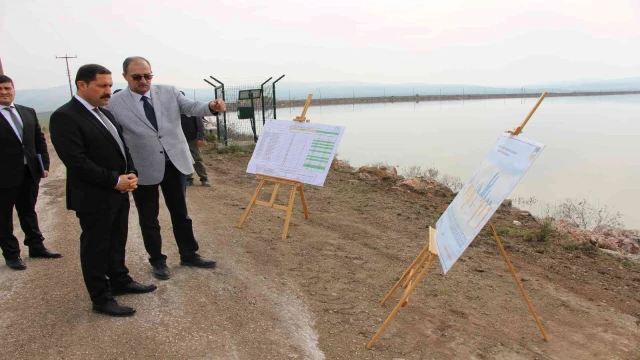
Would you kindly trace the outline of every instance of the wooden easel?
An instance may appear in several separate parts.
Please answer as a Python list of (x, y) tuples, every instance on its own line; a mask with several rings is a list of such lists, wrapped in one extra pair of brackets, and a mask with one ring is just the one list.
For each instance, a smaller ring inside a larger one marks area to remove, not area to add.
[[(396, 306), (367, 345), (368, 350), (372, 347), (401, 308), (406, 306), (409, 297), (416, 287), (432, 266), (438, 256), (436, 242), (436, 230), (430, 226), (429, 231), (429, 239), (428, 243), (422, 250), (381, 302), (381, 306), (384, 306), (387, 301), (396, 290), (402, 285), (404, 292), (402, 297)], [(491, 221), (489, 219), (489, 225), (494, 238), (526, 303), (531, 313), (534, 318), (545, 341), (548, 341), (546, 333), (523, 287)], [(544, 92), (541, 96), (536, 104), (527, 116), (521, 125), (514, 129), (506, 132), (516, 136), (520, 134), (522, 130), (548, 93)]]
[(295, 116), (297, 117), (292, 120), (299, 122), (308, 122), (311, 120), (307, 119), (306, 118), (306, 114), (307, 110), (310, 105), (312, 97), (312, 94), (308, 94), (308, 96), (305, 102), (305, 104), (301, 115), (299, 116)]
[[(309, 220), (309, 215), (304, 192), (303, 184), (299, 181), (276, 177), (268, 175), (258, 174), (257, 178), (261, 180), (256, 189), (248, 205), (237, 226), (241, 228), (244, 222), (248, 216), (254, 204), (256, 205), (283, 210), (286, 214), (282, 236), (282, 240), (286, 239), (291, 219), (296, 192), (299, 189), (305, 220)], [(291, 189), (288, 206), (275, 204), (280, 185), (286, 185), (291, 186)], [(266, 182), (271, 182), (275, 184), (271, 197), (269, 202), (259, 201), (257, 199), (262, 188)], [(301, 116), (297, 116), (293, 121), (304, 122), (309, 122), (305, 116), (313, 95), (309, 94), (302, 112)]]

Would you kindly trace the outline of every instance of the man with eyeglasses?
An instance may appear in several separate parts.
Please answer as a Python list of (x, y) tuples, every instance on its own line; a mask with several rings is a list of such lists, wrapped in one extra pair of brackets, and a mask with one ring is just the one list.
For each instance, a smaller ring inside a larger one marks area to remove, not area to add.
[(133, 193), (134, 199), (139, 215), (139, 221), (145, 247), (149, 255), (153, 275), (158, 279), (165, 280), (170, 278), (170, 271), (166, 263), (167, 256), (162, 253), (162, 242), (158, 218), (159, 210), (159, 186), (162, 190), (166, 205), (171, 215), (174, 236), (180, 253), (181, 265), (205, 268), (215, 268), (216, 262), (202, 257), (197, 253), (199, 246), (193, 232), (192, 222), (188, 214), (186, 202), (186, 175), (194, 172), (193, 159), (181, 127), (181, 114), (200, 117), (213, 115), (226, 110), (226, 106), (222, 100), (217, 99), (208, 103), (193, 101), (184, 96), (173, 85), (151, 85), (153, 77), (150, 63), (145, 58), (137, 56), (125, 59), (123, 66), (123, 75), (128, 84), (127, 88), (113, 96), (107, 108), (113, 114), (123, 127), (123, 134), (137, 168), (138, 174), (138, 188)]

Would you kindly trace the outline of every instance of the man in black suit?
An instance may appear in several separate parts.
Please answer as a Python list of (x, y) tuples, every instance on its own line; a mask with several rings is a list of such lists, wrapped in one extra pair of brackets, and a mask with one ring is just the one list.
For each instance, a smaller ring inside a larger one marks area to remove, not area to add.
[(33, 258), (60, 258), (61, 254), (47, 249), (43, 243), (44, 238), (39, 228), (37, 215), (35, 211), (40, 179), (48, 176), (49, 158), (45, 138), (42, 132), (34, 109), (13, 103), (15, 96), (15, 90), (13, 82), (8, 76), (0, 75), (0, 175), (0, 223), (0, 244), (7, 266), (15, 270), (26, 270), (26, 265), (20, 256), (19, 240), (13, 235), (13, 208), (16, 208), (21, 227), (25, 235), (24, 244), (29, 247), (29, 256)]
[(119, 294), (152, 292), (156, 289), (156, 285), (143, 285), (130, 278), (125, 262), (125, 249), (128, 231), (129, 193), (137, 188), (137, 173), (121, 132), (121, 127), (109, 111), (101, 108), (110, 101), (112, 83), (111, 71), (99, 65), (89, 64), (79, 68), (76, 77), (77, 94), (66, 104), (60, 107), (52, 114), (50, 124), (51, 140), (60, 158), (67, 168), (67, 208), (76, 211), (82, 231), (80, 238), (80, 254), (83, 277), (93, 303), (94, 311), (112, 316), (127, 316), (135, 314), (135, 309), (120, 304), (112, 297)]

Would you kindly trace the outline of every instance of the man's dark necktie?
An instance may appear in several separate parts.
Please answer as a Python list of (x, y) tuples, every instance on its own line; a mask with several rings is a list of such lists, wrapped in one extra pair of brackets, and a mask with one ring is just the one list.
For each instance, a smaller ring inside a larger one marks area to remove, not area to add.
[(10, 117), (18, 132), (20, 140), (22, 141), (23, 137), (23, 126), (20, 120), (17, 116), (13, 111), (14, 107), (10, 106), (11, 107), (5, 107), (4, 110), (6, 110), (10, 113)]
[(148, 120), (156, 130), (157, 132), (158, 130), (158, 126), (156, 117), (153, 106), (150, 104), (149, 100), (146, 96), (142, 96), (144, 112)]
[(108, 119), (97, 107), (92, 110), (96, 113), (97, 113), (103, 123), (107, 129), (116, 141), (117, 142), (120, 149), (126, 162), (126, 154), (124, 149), (124, 145), (116, 129), (109, 119)]

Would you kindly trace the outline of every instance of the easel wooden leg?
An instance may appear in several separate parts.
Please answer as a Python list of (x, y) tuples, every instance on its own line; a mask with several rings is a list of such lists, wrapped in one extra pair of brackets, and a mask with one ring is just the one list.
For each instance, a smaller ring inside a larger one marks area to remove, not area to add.
[[(406, 270), (400, 279), (396, 283), (381, 302), (381, 306), (384, 306), (387, 301), (397, 289), (404, 280), (408, 278), (412, 278), (414, 276), (411, 273), (414, 268), (419, 262), (423, 257), (425, 253), (429, 251), (429, 244), (427, 244)], [(408, 281), (403, 286), (405, 289)]]
[(273, 191), (269, 204), (270, 207), (274, 207), (273, 206), (277, 197), (278, 192), (279, 190), (280, 184), (278, 183), (276, 183), (274, 187)]
[(310, 219), (309, 218), (309, 215), (305, 196), (303, 186), (301, 182), (299, 185), (300, 196), (304, 214), (306, 220)]
[(248, 216), (254, 203), (255, 203), (258, 196), (265, 182), (264, 178), (259, 184), (254, 193), (238, 225), (238, 228), (241, 228), (244, 222)]
[(368, 344), (366, 348), (370, 349), (381, 335), (388, 325), (398, 312), (406, 303), (406, 301), (411, 294), (419, 283), (429, 270), (435, 261), (437, 257), (436, 255), (430, 253), (420, 264), (421, 267), (428, 258), (428, 263), (420, 273), (416, 279), (411, 284), (404, 293), (403, 296), (377, 332)]
[(515, 281), (519, 288), (521, 293), (525, 300), (528, 306), (530, 311), (534, 318), (545, 341), (549, 341), (548, 340), (546, 333), (526, 293), (524, 288), (519, 280), (514, 268), (508, 257), (506, 252), (503, 247), (495, 229), (492, 223), (488, 222), (490, 227), (494, 238), (508, 266)]
[[(263, 206), (269, 208), (285, 211), (286, 213), (285, 221), (282, 238), (286, 239), (292, 215), (296, 192), (299, 190), (304, 213), (305, 219), (309, 220), (309, 214), (303, 187), (303, 183), (296, 181), (282, 178), (278, 178), (264, 175), (257, 175), (260, 182), (255, 191), (246, 209), (239, 222), (238, 227), (240, 228), (246, 220), (254, 204), (258, 206)], [(288, 206), (276, 204), (278, 193), (281, 185), (291, 186), (290, 196)], [(266, 182), (274, 182), (274, 188), (269, 201), (260, 201), (257, 199), (262, 188)]]
[(289, 203), (287, 209), (282, 237), (282, 239), (286, 239), (291, 218), (292, 214), (295, 197), (296, 191), (296, 186), (292, 186)]

